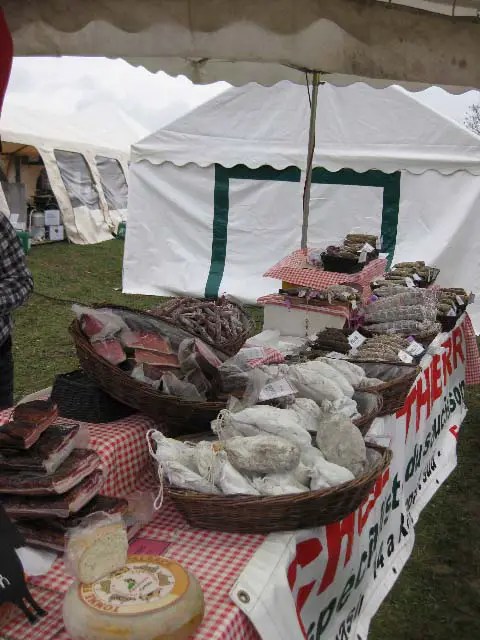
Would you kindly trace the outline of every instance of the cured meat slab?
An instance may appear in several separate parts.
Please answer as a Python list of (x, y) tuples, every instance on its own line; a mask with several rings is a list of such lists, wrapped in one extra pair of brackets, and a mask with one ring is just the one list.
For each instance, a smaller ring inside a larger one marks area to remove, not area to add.
[(160, 335), (149, 332), (134, 332), (124, 340), (125, 345), (131, 348), (152, 351), (162, 354), (172, 354), (172, 350), (168, 341)]
[(104, 477), (101, 470), (96, 470), (79, 484), (68, 492), (62, 495), (39, 497), (24, 496), (16, 495), (2, 496), (2, 503), (8, 515), (14, 519), (23, 518), (33, 518), (33, 519), (54, 517), (61, 518), (67, 518), (73, 514), (77, 513), (96, 495), (100, 492), (104, 483)]
[(119, 340), (113, 339), (111, 340), (101, 341), (92, 343), (92, 347), (96, 353), (112, 364), (116, 365), (120, 364), (126, 360), (126, 355)]
[(42, 496), (52, 494), (64, 494), (77, 485), (100, 466), (100, 457), (96, 451), (88, 449), (75, 449), (53, 474), (40, 474), (27, 471), (17, 472), (0, 472), (0, 494), (19, 494), (29, 496)]
[(79, 425), (55, 424), (46, 430), (32, 447), (24, 452), (10, 449), (0, 449), (0, 471), (26, 471), (51, 474), (55, 472), (71, 453), (75, 447), (77, 436), (80, 431)]

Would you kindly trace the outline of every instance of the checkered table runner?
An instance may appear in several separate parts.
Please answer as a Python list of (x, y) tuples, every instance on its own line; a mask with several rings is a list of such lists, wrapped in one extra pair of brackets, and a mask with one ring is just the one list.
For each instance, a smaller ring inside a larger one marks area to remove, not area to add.
[(274, 278), (291, 284), (297, 286), (302, 286), (318, 290), (323, 290), (330, 286), (339, 284), (354, 283), (364, 286), (383, 275), (385, 271), (387, 263), (387, 259), (379, 259), (373, 260), (361, 271), (357, 273), (351, 274), (328, 272), (318, 268), (305, 268), (307, 249), (301, 249), (296, 251), (284, 258), (265, 273), (264, 277)]
[[(206, 607), (204, 621), (192, 638), (196, 640), (259, 640), (259, 636), (248, 619), (229, 598), (229, 593), (235, 582), (264, 539), (263, 536), (229, 534), (192, 529), (167, 498), (161, 510), (150, 524), (144, 527), (132, 544), (155, 544), (159, 552), (180, 563), (197, 577), (204, 591)], [(69, 638), (63, 626), (62, 613), (63, 596), (74, 580), (65, 573), (63, 561), (58, 558), (47, 575), (31, 579), (31, 590), (34, 597), (48, 612), (48, 616), (32, 628), (19, 612), (0, 632), (2, 640), (65, 640)]]
[(350, 323), (350, 309), (344, 306), (332, 305), (318, 305), (303, 303), (296, 301), (288, 305), (286, 297), (280, 294), (268, 294), (257, 299), (258, 304), (263, 305), (288, 306), (289, 308), (312, 312), (327, 314), (327, 315), (344, 317)]
[[(263, 541), (265, 537), (202, 531), (191, 528), (169, 499), (165, 499), (163, 506), (152, 522), (141, 530), (134, 542), (155, 541), (158, 551), (177, 561), (194, 574), (200, 582), (205, 595), (206, 609), (204, 621), (193, 638), (197, 640), (258, 640), (259, 636), (248, 619), (229, 598), (229, 593), (238, 577)], [(107, 425), (88, 425), (90, 436), (90, 445), (98, 451), (108, 476), (103, 490), (105, 494), (123, 496), (139, 489), (150, 489), (158, 485), (157, 475), (145, 444), (145, 432), (155, 425), (150, 419), (136, 415)], [(20, 612), (0, 630), (0, 639), (5, 640), (65, 640), (69, 638), (63, 626), (62, 613), (63, 595), (74, 580), (65, 573), (63, 561), (58, 558), (47, 575), (30, 580), (33, 597), (48, 611), (48, 616), (32, 628)], [(10, 412), (2, 412), (0, 416), (0, 423), (6, 422)]]
[(480, 355), (475, 332), (470, 316), (466, 312), (463, 324), (463, 329), (466, 346), (467, 356), (465, 380), (466, 385), (473, 385), (480, 384)]

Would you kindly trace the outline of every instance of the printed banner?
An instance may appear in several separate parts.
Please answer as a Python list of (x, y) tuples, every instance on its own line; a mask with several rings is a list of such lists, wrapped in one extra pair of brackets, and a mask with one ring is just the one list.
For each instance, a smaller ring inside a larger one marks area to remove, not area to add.
[(466, 344), (463, 323), (461, 319), (450, 334), (442, 334), (438, 347), (432, 346), (421, 362), (422, 369), (411, 389), (402, 408), (396, 414), (376, 421), (369, 435), (383, 446), (389, 445), (393, 452), (393, 461), (359, 509), (341, 521), (326, 527), (286, 534), (268, 536), (242, 574), (230, 595), (250, 619), (264, 640), (366, 640), (370, 622), (396, 580), (411, 553), (414, 542), (414, 526), (422, 510), (456, 466), (456, 446), (460, 427), (466, 415), (465, 393)]

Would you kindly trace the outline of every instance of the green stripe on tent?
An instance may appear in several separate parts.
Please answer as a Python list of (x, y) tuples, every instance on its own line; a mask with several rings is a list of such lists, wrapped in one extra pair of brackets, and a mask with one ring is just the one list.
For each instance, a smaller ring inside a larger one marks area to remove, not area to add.
[(227, 169), (216, 163), (215, 170), (214, 205), (212, 249), (210, 268), (205, 290), (205, 298), (214, 298), (218, 296), (221, 282), (224, 274), (228, 236), (229, 192), (229, 185), (230, 179), (286, 181), (291, 182), (300, 182), (301, 176), (300, 170), (295, 167), (289, 167), (283, 170), (276, 170), (267, 166), (256, 169), (251, 169), (243, 165), (239, 165), (230, 169)]
[[(288, 181), (300, 183), (301, 173), (297, 167), (289, 167), (283, 170), (276, 170), (266, 165), (255, 170), (242, 165), (227, 169), (216, 163), (215, 171), (213, 233), (211, 261), (209, 273), (205, 289), (205, 297), (217, 297), (224, 273), (228, 238), (229, 194), (229, 179)], [(390, 175), (374, 169), (361, 173), (348, 169), (331, 172), (323, 168), (314, 168), (312, 172), (312, 183), (321, 184), (333, 184), (349, 186), (383, 187), (383, 199), (381, 233), (383, 240), (383, 249), (388, 255), (388, 267), (391, 264), (395, 250), (398, 224), (401, 174), (398, 170)]]

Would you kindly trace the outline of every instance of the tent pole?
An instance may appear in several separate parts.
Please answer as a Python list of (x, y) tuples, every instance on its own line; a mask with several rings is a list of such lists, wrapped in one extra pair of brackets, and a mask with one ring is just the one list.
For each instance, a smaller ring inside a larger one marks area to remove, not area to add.
[(312, 178), (313, 159), (315, 148), (315, 138), (316, 116), (318, 95), (318, 91), (320, 80), (320, 72), (313, 72), (311, 105), (309, 131), (308, 148), (307, 160), (303, 199), (303, 216), (301, 242), (301, 249), (307, 248), (308, 227), (310, 203), (311, 182)]

